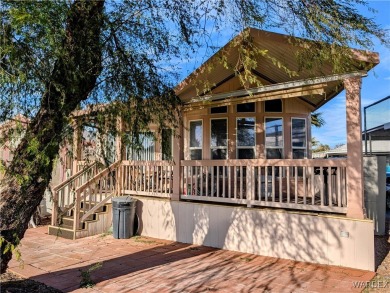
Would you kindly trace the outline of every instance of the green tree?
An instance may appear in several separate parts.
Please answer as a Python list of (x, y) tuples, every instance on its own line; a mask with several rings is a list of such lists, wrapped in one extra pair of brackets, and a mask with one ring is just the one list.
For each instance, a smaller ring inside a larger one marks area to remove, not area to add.
[[(209, 41), (211, 28), (231, 29), (232, 33), (238, 32), (249, 26), (272, 29), (284, 28), (285, 32), (293, 36), (297, 33), (302, 37), (314, 40), (298, 57), (302, 68), (317, 70), (325, 60), (332, 61), (335, 72), (342, 71), (344, 66), (350, 66), (347, 46), (353, 45), (366, 49), (372, 48), (372, 36), (377, 37), (383, 43), (387, 43), (387, 36), (374, 21), (359, 14), (355, 5), (367, 5), (362, 1), (333, 0), (293, 1), (255, 0), (181, 1), (177, 0), (113, 1), (60, 0), (46, 1), (19, 1), (3, 0), (0, 5), (1, 24), (0, 71), (0, 115), (2, 122), (20, 112), (31, 119), (24, 136), (16, 150), (14, 159), (6, 171), (5, 178), (1, 184), (0, 218), (1, 240), (1, 272), (5, 271), (12, 256), (11, 250), (23, 238), (29, 219), (39, 204), (51, 178), (53, 163), (72, 117), (72, 112), (78, 108), (106, 103), (104, 118), (121, 116), (131, 127), (132, 131), (137, 132), (153, 120), (163, 128), (166, 124), (177, 125), (179, 101), (172, 89), (176, 78), (174, 60), (184, 60)], [(238, 40), (241, 44), (242, 80), (254, 81), (250, 70), (256, 62), (256, 56), (268, 53), (257, 49), (244, 32)], [(289, 74), (295, 74), (291, 69), (284, 67)], [(276, 64), (283, 66), (282, 60), (275, 60)]]
[(326, 123), (322, 116), (322, 114), (321, 112), (311, 113), (311, 125), (316, 127), (318, 128), (324, 126)]

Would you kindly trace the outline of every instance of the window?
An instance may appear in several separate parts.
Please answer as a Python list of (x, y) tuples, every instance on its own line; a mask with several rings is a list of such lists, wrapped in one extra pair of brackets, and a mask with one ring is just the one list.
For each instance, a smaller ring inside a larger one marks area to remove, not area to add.
[(87, 125), (83, 126), (82, 133), (82, 142), (81, 140), (82, 146), (82, 150), (81, 159), (87, 161), (89, 161), (94, 160), (101, 150), (101, 147), (100, 142), (98, 138), (98, 128), (93, 124), (89, 124), (91, 125)]
[(219, 107), (214, 107), (210, 109), (210, 113), (213, 114), (227, 113), (227, 106), (221, 106)]
[(114, 163), (116, 160), (116, 137), (114, 133), (110, 132), (108, 134), (104, 136), (104, 144), (105, 146), (103, 150), (104, 154), (103, 155), (104, 162), (105, 161), (110, 164)]
[(162, 160), (172, 160), (172, 146), (173, 130), (171, 129), (163, 129), (162, 132), (162, 139), (161, 143), (162, 153)]
[(282, 112), (282, 101), (281, 99), (277, 99), (275, 100), (271, 100), (265, 101), (265, 107), (264, 111), (267, 112)]
[(136, 135), (134, 135), (129, 138), (129, 144), (126, 148), (126, 156), (127, 160), (144, 161), (155, 161), (155, 140), (152, 132), (143, 132)]
[(211, 155), (211, 159), (227, 159), (227, 119), (223, 118), (225, 119), (211, 119), (211, 136), (210, 143)]
[(255, 104), (253, 101), (252, 103), (238, 104), (237, 105), (236, 111), (239, 113), (251, 112), (255, 112)]
[(279, 159), (283, 158), (283, 118), (265, 118), (265, 136), (266, 158), (269, 159)]
[(302, 159), (306, 158), (307, 143), (306, 124), (306, 119), (302, 118), (292, 118), (291, 129), (292, 154), (292, 158), (295, 159)]
[(237, 152), (237, 159), (255, 159), (255, 118), (237, 118), (237, 140), (236, 144)]
[(190, 159), (193, 160), (200, 160), (202, 159), (203, 131), (202, 121), (200, 120), (198, 121), (191, 121), (190, 124), (190, 136), (189, 140), (190, 152)]

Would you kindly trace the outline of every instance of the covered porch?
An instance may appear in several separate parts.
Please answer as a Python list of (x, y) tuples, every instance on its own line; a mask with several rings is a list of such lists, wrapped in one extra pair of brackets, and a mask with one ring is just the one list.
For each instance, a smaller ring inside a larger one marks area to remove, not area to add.
[[(247, 96), (232, 102), (225, 102), (226, 113), (211, 113), (216, 107), (213, 103), (196, 110), (183, 111), (184, 121), (183, 127), (171, 131), (171, 135), (164, 139), (147, 140), (137, 154), (122, 145), (123, 141), (118, 136), (110, 145), (115, 151), (115, 163), (106, 168), (91, 168), (83, 159), (86, 151), (78, 138), (79, 145), (75, 145), (77, 157), (72, 162), (74, 175), (57, 187), (55, 195), (60, 206), (69, 206), (68, 199), (72, 190), (84, 207), (101, 203), (106, 195), (130, 195), (165, 198), (176, 201), (182, 200), (262, 207), (342, 214), (354, 218), (364, 219), (362, 176), (362, 162), (360, 112), (360, 94), (361, 72), (337, 76), (332, 76), (321, 79), (323, 91), (328, 90), (329, 81), (342, 83), (346, 90), (348, 141), (349, 156), (345, 159), (311, 159), (310, 132), (310, 111), (294, 100), (304, 92), (310, 91), (300, 83), (290, 83), (283, 85), (288, 94), (280, 94), (280, 89), (271, 88), (254, 97)], [(282, 105), (282, 112), (267, 113), (265, 106), (271, 95), (278, 97)], [(236, 111), (238, 105), (247, 105), (252, 103), (256, 106), (254, 112), (242, 113)], [(164, 144), (169, 146), (169, 152), (163, 151)], [(267, 130), (269, 120), (273, 131)], [(244, 122), (240, 129), (240, 121)], [(188, 107), (194, 106), (189, 102)]]

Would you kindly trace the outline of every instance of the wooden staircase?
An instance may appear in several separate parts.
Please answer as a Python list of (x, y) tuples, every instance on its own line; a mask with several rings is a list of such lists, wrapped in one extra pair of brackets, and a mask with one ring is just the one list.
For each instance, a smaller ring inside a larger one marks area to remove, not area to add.
[(53, 207), (52, 222), (48, 229), (48, 234), (69, 239), (76, 239), (104, 233), (111, 227), (112, 221), (112, 212), (111, 199), (116, 193), (118, 181), (115, 179), (118, 178), (119, 162), (117, 162), (100, 171), (97, 167), (93, 165), (88, 166), (53, 189)]

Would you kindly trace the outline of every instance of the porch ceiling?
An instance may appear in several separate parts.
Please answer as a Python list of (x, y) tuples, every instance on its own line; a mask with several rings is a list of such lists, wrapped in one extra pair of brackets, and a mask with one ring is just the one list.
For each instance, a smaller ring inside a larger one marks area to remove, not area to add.
[[(257, 67), (251, 71), (257, 76), (263, 86), (267, 86), (288, 83), (292, 81), (302, 81), (320, 76), (324, 77), (333, 76), (331, 64), (324, 64), (315, 77), (312, 72), (299, 70), (299, 65), (296, 58), (296, 54), (300, 48), (292, 44), (289, 36), (279, 34), (250, 28), (249, 32), (256, 47), (262, 50), (267, 50), (267, 55), (258, 57), (257, 62)], [(239, 64), (239, 52), (237, 44), (237, 36), (214, 55), (176, 87), (176, 93), (182, 100), (186, 104), (198, 102), (203, 98), (214, 96), (230, 92), (230, 100), (234, 97), (235, 92), (239, 92), (243, 87), (238, 80), (238, 75), (243, 69), (234, 70), (234, 64)], [(319, 107), (331, 99), (344, 89), (341, 79), (330, 81), (324, 81), (321, 91), (313, 92), (303, 92), (299, 97), (313, 108), (313, 110)], [(377, 53), (366, 53), (356, 50), (352, 50), (354, 57), (357, 61), (355, 71), (367, 70), (379, 63), (379, 58)], [(298, 72), (298, 75), (292, 77), (280, 66), (275, 65), (275, 59), (290, 70)], [(219, 61), (223, 53), (230, 68), (227, 68)], [(272, 98), (283, 98), (283, 93), (278, 97)], [(261, 94), (256, 97), (261, 100)], [(288, 98), (292, 96), (284, 96)]]

